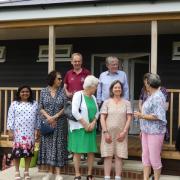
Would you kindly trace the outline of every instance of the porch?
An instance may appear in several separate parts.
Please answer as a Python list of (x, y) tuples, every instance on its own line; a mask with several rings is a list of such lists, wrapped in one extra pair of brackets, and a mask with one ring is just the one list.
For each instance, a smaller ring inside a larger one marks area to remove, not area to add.
[[(180, 89), (168, 89), (170, 100), (170, 106), (168, 111), (167, 114), (168, 125), (169, 135), (170, 136), (168, 141), (164, 142), (163, 150), (162, 154), (162, 158), (165, 159), (180, 160), (180, 153), (176, 151), (175, 150), (175, 145), (174, 147), (177, 128), (179, 125), (180, 127)], [(18, 87), (0, 87), (0, 128), (1, 132), (0, 147), (11, 147), (11, 141), (8, 136), (7, 131), (7, 115), (9, 106), (11, 102), (14, 99), (17, 88)], [(141, 146), (140, 139), (138, 135), (129, 135), (129, 156), (134, 157), (141, 157)], [(41, 87), (34, 87), (32, 88), (36, 101), (40, 100), (39, 99)], [(100, 137), (98, 137), (98, 144), (100, 141)]]

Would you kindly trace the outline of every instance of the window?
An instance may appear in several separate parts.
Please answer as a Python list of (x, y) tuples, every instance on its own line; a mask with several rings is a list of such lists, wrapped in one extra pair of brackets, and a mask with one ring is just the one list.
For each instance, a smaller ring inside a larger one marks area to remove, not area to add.
[(180, 60), (180, 42), (173, 42), (173, 49), (172, 60)]
[(5, 54), (6, 50), (5, 46), (0, 46), (0, 63), (6, 62), (5, 61)]
[[(64, 45), (56, 45), (55, 54), (55, 61), (58, 62), (64, 62), (72, 60), (70, 59), (72, 50), (72, 46), (71, 44), (68, 44)], [(48, 45), (40, 45), (39, 48), (39, 55), (38, 57), (40, 58), (36, 61), (41, 62), (47, 62), (48, 60), (48, 55), (49, 51), (48, 49)]]

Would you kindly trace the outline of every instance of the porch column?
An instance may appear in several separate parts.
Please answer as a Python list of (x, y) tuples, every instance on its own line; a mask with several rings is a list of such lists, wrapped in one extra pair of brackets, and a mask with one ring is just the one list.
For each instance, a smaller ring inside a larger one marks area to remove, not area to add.
[(48, 61), (48, 73), (55, 69), (55, 45), (56, 47), (55, 39), (56, 41), (55, 32), (55, 28), (52, 24), (50, 27), (49, 25), (49, 54), (48, 58), (49, 56)]
[(157, 71), (157, 46), (158, 36), (158, 32), (157, 21), (152, 21), (151, 24), (151, 73), (155, 73), (156, 75)]

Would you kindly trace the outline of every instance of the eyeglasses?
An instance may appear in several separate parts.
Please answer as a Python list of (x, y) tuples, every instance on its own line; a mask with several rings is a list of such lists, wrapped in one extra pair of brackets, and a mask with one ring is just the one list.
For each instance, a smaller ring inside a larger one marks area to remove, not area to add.
[(60, 77), (56, 79), (60, 80), (58, 81), (61, 81), (63, 79)]

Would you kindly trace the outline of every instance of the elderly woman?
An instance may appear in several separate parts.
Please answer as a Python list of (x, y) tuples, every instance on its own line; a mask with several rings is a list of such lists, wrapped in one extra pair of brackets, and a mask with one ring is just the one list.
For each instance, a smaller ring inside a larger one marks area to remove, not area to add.
[(75, 180), (79, 180), (81, 179), (80, 168), (80, 158), (82, 153), (87, 153), (88, 157), (87, 161), (88, 165), (88, 171), (87, 180), (91, 180), (94, 179), (92, 175), (92, 171), (94, 159), (94, 155), (97, 151), (96, 136), (96, 123), (99, 114), (96, 100), (93, 94), (96, 92), (97, 87), (98, 83), (98, 79), (91, 75), (90, 75), (85, 78), (84, 82), (83, 87), (84, 90), (76, 92), (73, 97), (72, 102), (72, 112), (73, 116), (77, 119), (77, 122), (72, 121), (70, 120), (69, 122), (70, 126), (68, 146), (69, 151), (73, 152), (74, 153), (73, 162), (74, 160), (75, 172)]
[(162, 165), (161, 160), (161, 151), (166, 130), (166, 123), (167, 125), (166, 116), (166, 103), (165, 98), (163, 94), (160, 90), (159, 88), (161, 84), (161, 81), (159, 76), (155, 74), (150, 74), (147, 78), (146, 84), (145, 85), (148, 92), (149, 92), (149, 96), (143, 104), (142, 107), (142, 111), (140, 112), (136, 112), (135, 111), (134, 116), (140, 119), (141, 119), (140, 124), (140, 126), (142, 134), (142, 160), (144, 168), (144, 180), (148, 180), (149, 179), (149, 175), (152, 165), (152, 167), (154, 171), (154, 176), (155, 180), (159, 180), (161, 172)]
[(64, 91), (61, 85), (62, 83), (62, 77), (60, 73), (56, 71), (53, 71), (48, 74), (48, 78), (47, 79), (48, 85), (47, 87), (42, 89), (40, 96), (39, 108), (40, 118), (40, 122), (44, 121), (48, 123), (53, 127), (54, 127), (54, 131), (50, 133), (46, 134), (41, 134), (40, 147), (38, 159), (38, 164), (43, 165), (47, 165), (49, 169), (49, 171), (45, 177), (43, 177), (43, 180), (48, 180), (52, 179), (53, 173), (55, 170), (57, 174), (54, 180), (61, 180), (63, 179), (61, 175), (60, 174), (60, 168), (67, 164), (67, 155), (68, 157), (67, 148), (67, 140), (68, 126), (66, 118), (63, 114), (63, 110), (64, 104), (66, 100)]
[(120, 180), (121, 178), (122, 166), (122, 159), (128, 157), (128, 147), (127, 143), (128, 131), (132, 117), (132, 112), (130, 102), (121, 97), (123, 97), (123, 87), (122, 83), (118, 80), (114, 80), (110, 87), (110, 98), (104, 101), (104, 102), (101, 109), (101, 117), (100, 119), (102, 128), (101, 149), (101, 156), (104, 157), (104, 166), (105, 180), (110, 180), (110, 176), (112, 164), (112, 159), (114, 155), (115, 157), (115, 180)]

